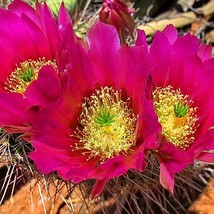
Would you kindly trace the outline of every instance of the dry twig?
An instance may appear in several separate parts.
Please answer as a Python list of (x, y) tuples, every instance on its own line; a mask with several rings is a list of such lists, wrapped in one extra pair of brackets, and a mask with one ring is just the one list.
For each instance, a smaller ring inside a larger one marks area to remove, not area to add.
[(186, 12), (181, 14), (177, 16), (172, 18), (155, 21), (150, 22), (143, 25), (138, 26), (138, 29), (144, 30), (147, 36), (152, 35), (158, 30), (163, 30), (165, 26), (169, 24), (173, 24), (176, 28), (179, 28), (188, 25), (192, 23), (197, 19), (197, 15), (199, 14), (202, 16), (208, 16), (214, 14), (214, 0), (212, 0), (204, 6), (199, 8), (194, 11), (196, 12)]

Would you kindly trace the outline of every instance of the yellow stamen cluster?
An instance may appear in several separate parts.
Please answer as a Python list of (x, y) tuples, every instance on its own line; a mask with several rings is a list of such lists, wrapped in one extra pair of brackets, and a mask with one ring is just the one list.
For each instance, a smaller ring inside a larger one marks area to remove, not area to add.
[(196, 114), (197, 108), (195, 107), (191, 107), (194, 101), (188, 101), (188, 96), (181, 94), (180, 89), (174, 90), (171, 86), (167, 86), (169, 87), (163, 88), (157, 87), (153, 92), (153, 97), (155, 110), (158, 117), (159, 122), (162, 127), (162, 133), (166, 138), (170, 142), (176, 146), (182, 149), (186, 149), (194, 140), (194, 135), (198, 126), (196, 124), (197, 118)]
[(20, 93), (23, 94), (30, 83), (34, 80), (38, 78), (38, 74), (40, 69), (44, 66), (47, 65), (51, 65), (56, 69), (57, 69), (56, 62), (54, 61), (47, 60), (43, 57), (44, 58), (40, 58), (37, 60), (31, 60), (31, 59), (20, 63), (20, 66), (17, 66), (17, 67), (10, 75), (5, 83), (5, 88), (7, 91)]
[[(79, 142), (82, 143), (81, 147), (85, 150), (89, 150), (90, 155), (89, 158), (99, 156), (102, 162), (103, 161), (108, 158), (114, 157), (120, 153), (126, 154), (130, 147), (134, 144), (135, 138), (136, 123), (137, 119), (132, 110), (128, 108), (128, 100), (125, 102), (121, 100), (121, 92), (115, 91), (113, 88), (105, 87), (100, 90), (96, 90), (95, 94), (88, 98), (85, 98), (85, 101), (82, 106), (82, 112), (80, 116), (80, 123), (83, 128), (77, 128), (76, 133), (76, 137), (79, 138)], [(78, 144), (77, 149), (79, 149), (80, 144)]]

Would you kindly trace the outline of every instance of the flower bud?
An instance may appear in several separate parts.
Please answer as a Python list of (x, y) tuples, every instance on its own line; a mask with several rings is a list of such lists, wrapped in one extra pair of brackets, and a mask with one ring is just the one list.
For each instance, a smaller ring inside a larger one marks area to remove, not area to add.
[(135, 27), (135, 23), (134, 20), (131, 15), (134, 11), (134, 9), (132, 8), (128, 8), (128, 6), (123, 2), (119, 0), (104, 0), (103, 3), (102, 9), (99, 15), (102, 22), (112, 25), (116, 28), (120, 36), (121, 42), (124, 43), (129, 35), (133, 36), (134, 31)]

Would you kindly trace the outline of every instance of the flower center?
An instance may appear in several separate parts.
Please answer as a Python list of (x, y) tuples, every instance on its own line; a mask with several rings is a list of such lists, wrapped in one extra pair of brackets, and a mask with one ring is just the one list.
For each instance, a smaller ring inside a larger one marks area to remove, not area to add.
[(75, 133), (77, 137), (82, 144), (82, 148), (90, 151), (90, 157), (99, 156), (102, 161), (108, 158), (114, 157), (120, 153), (126, 154), (128, 150), (134, 143), (137, 117), (134, 114), (132, 110), (128, 108), (128, 100), (125, 102), (121, 100), (121, 93), (112, 89), (114, 88), (105, 87), (100, 90), (96, 90), (95, 94), (86, 99), (82, 106), (82, 112), (80, 116), (80, 122), (82, 129), (77, 128)]
[(166, 138), (170, 142), (176, 146), (182, 149), (186, 149), (194, 140), (194, 135), (198, 126), (196, 125), (197, 117), (196, 112), (198, 107), (191, 107), (194, 101), (188, 101), (188, 96), (181, 94), (180, 89), (174, 90), (171, 86), (167, 86), (169, 87), (163, 88), (157, 87), (153, 92), (153, 97), (155, 110), (158, 117), (158, 120), (162, 127), (162, 133)]
[(40, 69), (44, 66), (47, 65), (52, 65), (56, 70), (57, 68), (56, 63), (57, 62), (48, 60), (48, 61), (44, 58), (40, 58), (37, 60), (30, 60), (20, 63), (20, 66), (15, 69), (10, 75), (5, 83), (5, 88), (7, 91), (20, 93), (23, 94), (30, 83), (34, 80), (38, 78), (38, 74)]

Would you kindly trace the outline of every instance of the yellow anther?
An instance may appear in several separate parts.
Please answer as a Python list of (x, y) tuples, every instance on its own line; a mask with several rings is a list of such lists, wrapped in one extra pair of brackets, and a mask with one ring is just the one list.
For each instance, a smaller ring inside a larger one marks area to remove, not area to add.
[(51, 65), (57, 70), (56, 62), (54, 61), (47, 60), (44, 58), (40, 58), (37, 60), (30, 60), (22, 62), (10, 75), (5, 83), (5, 88), (7, 91), (20, 93), (23, 94), (30, 83), (34, 80), (38, 78), (38, 74), (40, 69), (44, 66), (47, 65)]
[(167, 86), (169, 87), (163, 88), (157, 87), (153, 92), (153, 97), (155, 110), (158, 117), (158, 120), (162, 127), (162, 133), (166, 138), (170, 142), (176, 146), (182, 149), (186, 149), (194, 140), (194, 135), (197, 129), (198, 124), (196, 124), (197, 118), (196, 112), (198, 108), (192, 107), (193, 101), (188, 101), (188, 96), (181, 93), (180, 89), (174, 90), (171, 86)]
[(121, 93), (112, 88), (106, 87), (100, 90), (96, 90), (96, 91), (93, 95), (86, 99), (82, 106), (82, 112), (80, 116), (80, 123), (83, 128), (77, 128), (75, 135), (80, 141), (82, 149), (90, 151), (90, 157), (99, 156), (102, 161), (108, 158), (110, 158), (121, 153), (125, 154), (134, 143), (135, 137), (135, 133), (137, 117), (134, 114), (132, 110), (128, 108), (128, 103), (121, 100)]

